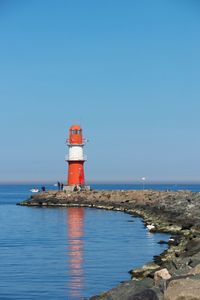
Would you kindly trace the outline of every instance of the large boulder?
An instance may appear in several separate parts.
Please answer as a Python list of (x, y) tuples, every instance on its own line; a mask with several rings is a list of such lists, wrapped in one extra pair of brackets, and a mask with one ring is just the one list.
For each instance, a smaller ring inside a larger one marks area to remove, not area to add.
[(200, 280), (192, 279), (188, 278), (186, 279), (180, 279), (171, 281), (168, 286), (164, 294), (164, 300), (200, 300)]

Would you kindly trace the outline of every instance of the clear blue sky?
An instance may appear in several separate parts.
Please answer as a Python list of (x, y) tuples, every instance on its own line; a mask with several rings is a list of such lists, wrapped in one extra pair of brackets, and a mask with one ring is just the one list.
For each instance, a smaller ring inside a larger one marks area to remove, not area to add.
[(90, 139), (85, 149), (88, 159), (86, 166), (86, 180), (101, 181), (136, 181), (145, 176), (150, 181), (200, 181), (200, 140), (199, 136), (200, 120), (200, 2), (196, 0), (100, 0), (52, 0), (16, 1), (0, 1), (0, 103), (0, 182), (17, 181), (17, 182), (30, 181), (64, 180), (67, 173), (67, 165), (64, 159), (67, 149), (65, 142), (69, 126), (75, 123), (82, 124), (85, 136)]

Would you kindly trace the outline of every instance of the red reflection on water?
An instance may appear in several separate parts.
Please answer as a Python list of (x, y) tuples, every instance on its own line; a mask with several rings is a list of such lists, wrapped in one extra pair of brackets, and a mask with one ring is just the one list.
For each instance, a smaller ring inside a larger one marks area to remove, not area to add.
[(84, 208), (68, 208), (67, 211), (68, 236), (68, 240), (69, 246), (68, 250), (69, 264), (69, 286), (68, 286), (70, 294), (69, 296), (74, 299), (75, 297), (79, 299), (81, 298), (81, 291), (83, 288), (84, 283), (83, 282), (83, 252), (84, 220)]

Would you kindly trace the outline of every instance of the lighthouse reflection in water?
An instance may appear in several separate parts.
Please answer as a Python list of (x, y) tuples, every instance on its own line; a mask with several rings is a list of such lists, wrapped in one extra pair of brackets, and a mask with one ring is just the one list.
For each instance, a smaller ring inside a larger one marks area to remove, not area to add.
[(68, 265), (69, 279), (67, 288), (69, 292), (68, 299), (73, 300), (77, 299), (81, 299), (82, 292), (84, 287), (83, 258), (83, 251), (84, 243), (83, 245), (84, 227), (84, 208), (76, 208), (72, 207), (67, 209), (67, 213), (68, 235)]

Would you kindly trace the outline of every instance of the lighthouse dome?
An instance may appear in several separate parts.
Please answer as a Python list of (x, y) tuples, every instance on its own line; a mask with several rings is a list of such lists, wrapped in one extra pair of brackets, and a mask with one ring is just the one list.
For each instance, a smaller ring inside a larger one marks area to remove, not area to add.
[(82, 130), (81, 126), (79, 125), (73, 125), (70, 127), (70, 131), (73, 130)]

